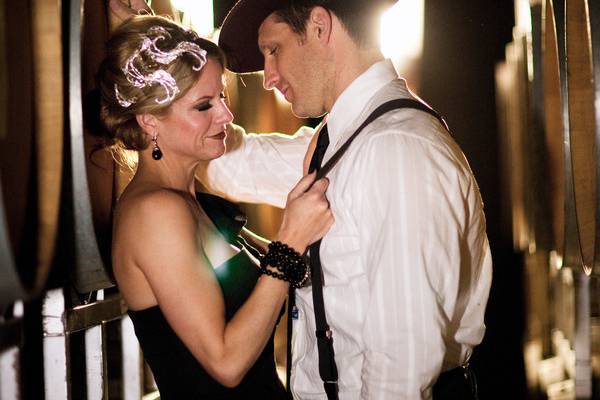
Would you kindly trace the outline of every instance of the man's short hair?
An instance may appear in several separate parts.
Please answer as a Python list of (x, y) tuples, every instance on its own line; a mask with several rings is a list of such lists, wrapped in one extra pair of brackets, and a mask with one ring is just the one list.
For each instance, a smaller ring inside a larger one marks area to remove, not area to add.
[(378, 22), (385, 5), (394, 2), (389, 1), (347, 0), (293, 0), (291, 1), (282, 2), (282, 7), (275, 11), (275, 14), (281, 22), (287, 23), (295, 33), (304, 36), (306, 32), (306, 26), (311, 12), (314, 7), (320, 6), (335, 14), (351, 37), (357, 45), (368, 48), (379, 46), (379, 39)]

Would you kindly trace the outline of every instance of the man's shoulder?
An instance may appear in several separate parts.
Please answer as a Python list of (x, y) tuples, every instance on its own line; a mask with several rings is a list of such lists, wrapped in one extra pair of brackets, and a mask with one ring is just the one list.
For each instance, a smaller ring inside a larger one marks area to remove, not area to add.
[(453, 153), (460, 150), (446, 129), (437, 118), (424, 111), (412, 108), (402, 108), (390, 111), (377, 119), (367, 126), (361, 138), (362, 142), (371, 146), (378, 147), (396, 146), (406, 148), (418, 147), (425, 151), (442, 152), (449, 151)]
[(357, 139), (355, 152), (360, 156), (377, 157), (378, 154), (393, 154), (397, 159), (406, 155), (416, 156), (418, 162), (429, 163), (434, 160), (436, 161), (432, 164), (438, 168), (453, 169), (465, 178), (471, 175), (470, 168), (462, 151), (451, 135), (436, 117), (420, 110), (403, 108), (391, 111), (371, 123)]
[[(452, 140), (447, 131), (437, 117), (408, 103), (406, 103), (399, 108), (390, 110), (375, 120), (365, 128), (365, 132), (369, 132), (368, 138), (371, 139), (381, 136), (391, 135), (398, 136), (403, 136), (409, 141), (422, 141), (428, 143), (433, 146), (446, 144), (447, 139)], [(366, 107), (363, 112), (365, 119), (380, 106), (389, 101), (397, 100), (420, 101), (408, 88), (406, 82), (402, 79), (397, 79), (390, 82), (378, 92)]]

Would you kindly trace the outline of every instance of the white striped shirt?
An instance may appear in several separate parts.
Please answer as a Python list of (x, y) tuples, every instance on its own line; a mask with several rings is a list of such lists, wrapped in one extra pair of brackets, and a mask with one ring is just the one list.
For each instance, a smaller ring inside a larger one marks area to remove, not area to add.
[[(475, 179), (461, 150), (434, 117), (420, 111), (405, 109), (388, 112), (364, 130), (329, 175), (330, 183), (327, 194), (336, 221), (323, 240), (320, 253), (324, 275), (324, 296), (327, 318), (333, 332), (341, 399), (427, 399), (431, 397), (431, 388), (438, 374), (467, 362), (474, 346), (481, 342), (485, 329), (483, 319), (491, 282), (491, 258), (486, 234), (483, 206)], [(256, 140), (269, 149), (269, 157), (255, 151), (233, 153), (213, 162), (207, 176), (215, 176), (222, 191), (233, 188), (247, 201), (268, 201), (281, 205), (285, 200), (285, 189), (275, 200), (272, 181), (279, 181), (282, 173), (288, 180), (287, 189), (292, 187), (300, 176), (303, 154), (292, 154), (285, 141), (267, 146), (268, 138), (250, 140), (247, 145), (257, 150)], [(337, 100), (329, 115), (328, 127), (331, 142), (324, 159), (325, 163), (374, 109), (387, 100), (412, 97), (403, 80), (398, 78), (391, 62), (386, 60), (375, 64), (348, 87)], [(294, 320), (292, 386), (295, 397), (303, 399), (326, 399), (319, 375), (311, 287), (297, 290), (298, 320)], [(265, 165), (252, 170), (233, 167), (248, 158)], [(229, 180), (221, 173), (225, 169), (237, 169), (235, 178)], [(305, 147), (310, 135), (305, 130), (299, 140)], [(262, 192), (263, 187), (271, 188), (268, 193)]]

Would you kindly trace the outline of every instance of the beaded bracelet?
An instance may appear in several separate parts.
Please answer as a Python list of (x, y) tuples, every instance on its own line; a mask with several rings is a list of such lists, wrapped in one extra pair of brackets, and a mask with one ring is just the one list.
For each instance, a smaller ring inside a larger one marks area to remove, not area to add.
[[(260, 259), (260, 271), (264, 274), (282, 280), (289, 282), (292, 287), (299, 288), (305, 283), (309, 275), (309, 268), (303, 256), (292, 248), (281, 242), (276, 241), (269, 244), (267, 253)], [(274, 267), (277, 271), (267, 269), (268, 265)]]

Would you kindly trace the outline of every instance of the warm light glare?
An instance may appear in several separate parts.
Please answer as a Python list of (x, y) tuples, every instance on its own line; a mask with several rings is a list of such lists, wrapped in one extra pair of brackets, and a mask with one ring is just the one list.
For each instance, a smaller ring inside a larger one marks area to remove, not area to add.
[(204, 37), (210, 36), (215, 31), (214, 23), (213, 0), (172, 0), (171, 3), (176, 9), (184, 13), (184, 23), (188, 23), (198, 34)]
[(531, 12), (529, 0), (520, 0), (515, 2), (515, 12), (516, 26), (519, 32), (524, 34), (531, 33), (532, 29)]
[(385, 57), (389, 58), (395, 61), (400, 61), (408, 59), (415, 59), (421, 57), (423, 46), (424, 22), (424, 0), (404, 0), (398, 2), (382, 16), (381, 25), (381, 49)]
[(549, 259), (550, 265), (556, 269), (556, 270), (560, 270), (563, 266), (563, 259), (561, 255), (559, 255), (557, 251), (553, 250), (549, 252)]
[(280, 104), (285, 105), (289, 104), (284, 95), (279, 90), (275, 89), (274, 88), (273, 92), (275, 95), (276, 99)]

